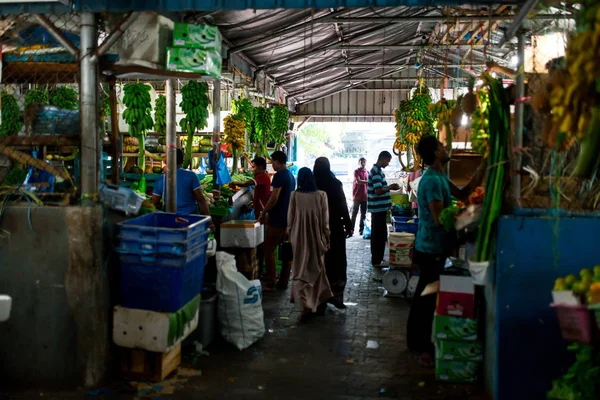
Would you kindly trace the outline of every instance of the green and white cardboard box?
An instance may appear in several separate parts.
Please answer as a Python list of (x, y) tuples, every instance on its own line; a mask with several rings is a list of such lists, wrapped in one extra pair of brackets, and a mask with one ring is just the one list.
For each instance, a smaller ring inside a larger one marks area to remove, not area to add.
[(434, 317), (433, 330), (433, 338), (436, 339), (449, 340), (472, 341), (477, 340), (477, 334), (478, 326), (477, 319), (473, 319), (439, 315), (436, 313)]
[(173, 43), (174, 47), (196, 48), (221, 52), (222, 37), (217, 27), (203, 24), (199, 25), (180, 23), (175, 23), (173, 33)]
[(478, 341), (468, 341), (446, 340), (436, 340), (436, 359), (441, 360), (475, 361), (482, 361), (484, 352), (482, 343)]
[(454, 382), (458, 383), (467, 382), (475, 382), (477, 379), (481, 363), (481, 362), (470, 361), (442, 360), (436, 360), (435, 370), (436, 378), (441, 381)]
[(181, 48), (167, 48), (167, 70), (197, 73), (211, 76), (217, 78), (221, 78), (222, 64), (222, 60), (220, 52), (212, 50)]

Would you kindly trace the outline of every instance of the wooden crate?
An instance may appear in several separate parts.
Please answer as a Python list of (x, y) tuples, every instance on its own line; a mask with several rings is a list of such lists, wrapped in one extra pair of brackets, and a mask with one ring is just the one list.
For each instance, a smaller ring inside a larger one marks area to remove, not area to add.
[(132, 379), (143, 381), (149, 381), (158, 382), (163, 380), (170, 374), (176, 370), (181, 363), (181, 342), (168, 353), (159, 353), (151, 352), (139, 349), (133, 349), (121, 348), (122, 352), (121, 357), (121, 373)]

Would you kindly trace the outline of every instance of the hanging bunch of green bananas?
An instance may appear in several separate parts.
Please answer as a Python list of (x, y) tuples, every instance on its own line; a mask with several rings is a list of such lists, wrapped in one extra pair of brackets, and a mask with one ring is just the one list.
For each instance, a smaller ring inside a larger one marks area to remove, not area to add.
[(124, 86), (124, 93), (123, 102), (127, 108), (123, 113), (123, 117), (125, 121), (129, 126), (130, 135), (136, 137), (139, 143), (138, 156), (138, 167), (145, 171), (145, 133), (152, 128), (154, 124), (151, 114), (152, 109), (150, 93), (151, 87), (147, 85), (139, 83), (129, 83)]
[(1, 107), (2, 115), (2, 121), (0, 127), (0, 136), (16, 135), (21, 131), (23, 124), (21, 121), (21, 112), (17, 101), (15, 97), (7, 93), (2, 93), (1, 97), (2, 109)]
[(264, 107), (254, 107), (254, 118), (252, 135), (251, 140), (256, 149), (256, 156), (268, 156), (266, 146), (271, 134), (272, 124), (272, 119), (270, 110)]
[(186, 145), (186, 151), (184, 163), (184, 168), (188, 168), (191, 163), (192, 155), (192, 145), (194, 133), (198, 130), (205, 129), (208, 125), (208, 108), (210, 101), (208, 93), (209, 89), (207, 83), (194, 81), (190, 81), (181, 88), (182, 96), (182, 101), (179, 105), (187, 116), (180, 121), (181, 128), (188, 134), (188, 139)]
[(478, 96), (480, 101), (480, 105), (471, 116), (470, 123), (471, 134), (470, 137), (472, 150), (479, 154), (484, 155), (487, 151), (487, 144), (489, 128), (489, 112), (490, 106), (489, 93), (484, 89), (478, 90)]
[(79, 99), (77, 91), (67, 86), (56, 88), (50, 91), (50, 105), (58, 107), (59, 109), (70, 110), (77, 110), (79, 107)]
[(49, 94), (47, 90), (43, 89), (31, 89), (26, 93), (25, 98), (24, 105), (26, 109), (29, 105), (36, 104), (49, 105)]
[(161, 94), (156, 98), (155, 104), (154, 129), (156, 133), (162, 135), (166, 135), (166, 97)]
[(451, 122), (453, 110), (456, 105), (456, 101), (452, 100), (447, 100), (443, 98), (435, 104), (430, 104), (428, 108), (432, 118), (436, 121), (436, 128), (438, 132), (445, 128), (446, 134), (446, 147), (451, 148), (452, 144), (452, 140), (454, 133), (452, 129)]
[(238, 100), (232, 100), (232, 115), (242, 117), (245, 123), (245, 128), (249, 130), (252, 124), (254, 116), (254, 108), (250, 100), (245, 98), (242, 98)]
[(283, 105), (276, 105), (271, 109), (272, 119), (271, 140), (268, 142), (275, 142), (276, 145), (280, 145), (286, 142), (287, 138), (287, 134), (289, 127), (289, 113), (287, 107)]

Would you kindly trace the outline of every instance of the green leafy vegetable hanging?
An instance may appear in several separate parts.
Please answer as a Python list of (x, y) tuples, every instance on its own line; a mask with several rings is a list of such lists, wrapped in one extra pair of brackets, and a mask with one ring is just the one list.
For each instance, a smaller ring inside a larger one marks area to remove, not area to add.
[(21, 112), (17, 101), (15, 97), (7, 93), (2, 93), (1, 99), (2, 105), (2, 121), (0, 127), (0, 136), (4, 136), (17, 135), (21, 131), (23, 124), (21, 121)]
[(192, 149), (193, 137), (196, 131), (208, 127), (208, 107), (210, 103), (208, 92), (209, 88), (206, 82), (190, 81), (181, 88), (182, 96), (182, 101), (179, 105), (187, 116), (180, 121), (181, 128), (188, 134), (186, 146), (186, 153), (183, 167), (186, 168), (191, 164), (192, 154)]

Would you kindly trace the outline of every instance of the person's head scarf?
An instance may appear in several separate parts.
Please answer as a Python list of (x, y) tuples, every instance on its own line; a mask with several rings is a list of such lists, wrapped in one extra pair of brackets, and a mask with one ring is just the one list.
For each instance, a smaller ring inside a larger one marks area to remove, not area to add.
[(316, 192), (318, 189), (312, 171), (308, 168), (304, 167), (299, 170), (298, 175), (298, 179), (297, 190), (298, 192), (307, 193)]
[(316, 183), (319, 190), (324, 190), (328, 189), (330, 185), (334, 184), (337, 180), (334, 175), (331, 171), (330, 162), (326, 157), (320, 157), (316, 159), (313, 170)]

